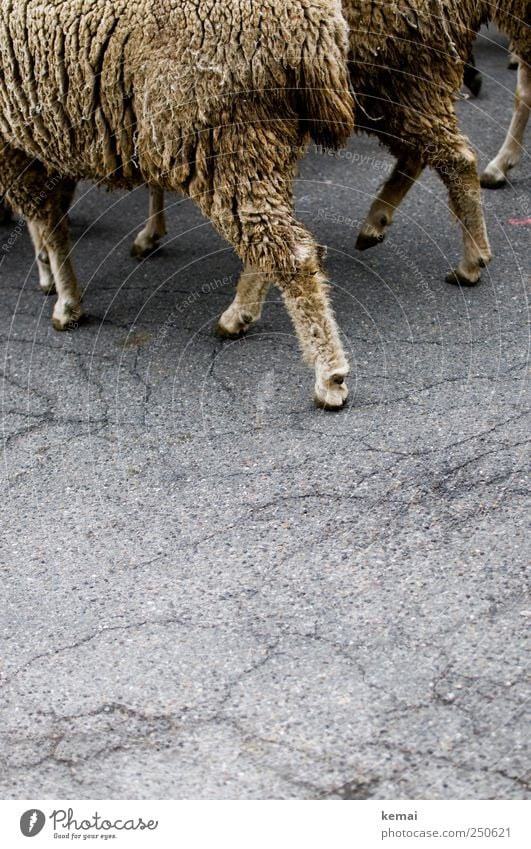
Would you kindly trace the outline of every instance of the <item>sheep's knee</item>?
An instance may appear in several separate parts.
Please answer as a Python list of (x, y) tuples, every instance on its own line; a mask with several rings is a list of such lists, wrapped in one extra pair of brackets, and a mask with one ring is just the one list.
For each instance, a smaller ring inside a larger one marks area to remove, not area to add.
[(531, 70), (527, 64), (522, 62), (519, 67), (517, 88), (513, 113), (505, 139), (498, 153), (485, 169), (480, 178), (481, 186), (490, 189), (500, 188), (507, 184), (509, 171), (520, 162), (523, 150), (524, 135), (531, 109)]

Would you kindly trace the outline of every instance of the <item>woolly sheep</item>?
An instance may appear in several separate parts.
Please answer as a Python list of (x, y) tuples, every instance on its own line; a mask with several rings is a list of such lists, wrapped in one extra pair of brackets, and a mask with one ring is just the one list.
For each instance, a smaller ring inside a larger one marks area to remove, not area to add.
[[(350, 28), (350, 75), (355, 94), (355, 128), (375, 135), (399, 160), (372, 205), (358, 237), (357, 248), (364, 249), (382, 241), (398, 206), (427, 164), (433, 167), (447, 186), (451, 208), (461, 224), (465, 257), (446, 279), (453, 284), (472, 285), (479, 281), (480, 270), (491, 258), (481, 204), (479, 178), (476, 167), (476, 158), (465, 136), (459, 130), (454, 107), (455, 93), (462, 83), (463, 63), (469, 57), (473, 39), (481, 24), (492, 18), (504, 32), (510, 35), (521, 56), (528, 62), (531, 28), (527, 25), (529, 0), (509, 0), (494, 6), (483, 0), (432, 0), (431, 6), (424, 0), (408, 0), (400, 5), (372, 0), (343, 0), (343, 10)], [(251, 321), (259, 318), (268, 283), (250, 273), (242, 275), (234, 301), (221, 317), (219, 325), (231, 334), (247, 329)], [(430, 68), (429, 78), (410, 72), (412, 68)]]
[(111, 188), (130, 188), (144, 182), (163, 190), (179, 190), (192, 197), (247, 265), (242, 280), (274, 280), (279, 286), (307, 362), (315, 367), (315, 399), (321, 406), (337, 408), (345, 402), (348, 367), (329, 302), (322, 267), (322, 250), (293, 214), (293, 181), (296, 164), (311, 135), (320, 144), (335, 146), (346, 141), (353, 127), (353, 105), (346, 66), (347, 32), (337, 0), (66, 0), (6, 0), (0, 10), (0, 130), (1, 150), (0, 191), (27, 218), (36, 249), (42, 289), (56, 288), (58, 296), (53, 312), (54, 328), (65, 329), (81, 318), (80, 292), (69, 254), (67, 214), (77, 180), (97, 180)]
[[(446, 280), (463, 285), (472, 285), (478, 282), (482, 268), (490, 261), (491, 255), (482, 209), (476, 158), (467, 138), (460, 132), (454, 105), (456, 92), (461, 85), (466, 63), (472, 61), (472, 43), (481, 24), (492, 19), (511, 37), (523, 55), (529, 56), (529, 0), (507, 0), (493, 4), (482, 0), (408, 0), (398, 5), (379, 0), (343, 0), (343, 10), (348, 23), (350, 40), (349, 69), (355, 96), (355, 127), (377, 137), (397, 158), (396, 166), (376, 197), (360, 230), (356, 245), (361, 251), (383, 241), (397, 208), (426, 165), (433, 167), (447, 187), (451, 209), (461, 225), (465, 256)], [(254, 314), (246, 302), (254, 303), (255, 319), (261, 310), (248, 284), (249, 278), (245, 278), (240, 297), (222, 318), (221, 325), (234, 334), (248, 327), (242, 316)], [(523, 65), (520, 74), (520, 105), (510, 130), (514, 135), (514, 122), (521, 126), (527, 113), (524, 77), (530, 70)], [(511, 142), (509, 153), (506, 144), (499, 155), (514, 162), (516, 144)], [(160, 216), (161, 200), (159, 196), (151, 210)], [(429, 69), (425, 75), (410, 72), (412, 67)]]
[[(375, 134), (397, 157), (397, 164), (372, 205), (358, 237), (357, 245), (361, 250), (382, 241), (398, 206), (426, 165), (433, 167), (447, 187), (452, 210), (461, 224), (464, 244), (464, 258), (447, 278), (449, 282), (473, 286), (479, 279), (481, 269), (491, 258), (481, 206), (479, 177), (476, 168), (476, 158), (465, 136), (460, 133), (454, 108), (454, 93), (461, 83), (463, 69), (461, 59), (469, 56), (475, 34), (482, 24), (492, 20), (511, 38), (516, 49), (526, 63), (531, 60), (530, 0), (433, 0), (429, 5), (423, 0), (408, 0), (400, 9), (372, 1), (344, 0), (344, 12), (350, 26), (351, 76), (356, 93), (358, 128)], [(370, 18), (371, 39), (356, 41), (356, 33), (365, 29)], [(429, 80), (410, 72), (411, 66), (429, 69)], [(393, 31), (393, 39), (385, 35), (386, 26)]]

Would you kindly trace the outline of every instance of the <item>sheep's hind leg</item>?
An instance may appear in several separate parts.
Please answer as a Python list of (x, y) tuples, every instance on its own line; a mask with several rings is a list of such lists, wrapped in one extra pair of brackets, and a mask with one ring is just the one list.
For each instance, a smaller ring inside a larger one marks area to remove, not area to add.
[(12, 212), (8, 204), (4, 202), (0, 195), (0, 225), (8, 224), (12, 218)]
[[(257, 112), (251, 121), (246, 104), (241, 118), (236, 110), (222, 132), (201, 139), (201, 144), (208, 145), (203, 156), (196, 155), (196, 162), (206, 161), (214, 171), (205, 176), (198, 168), (192, 189), (197, 189), (197, 201), (220, 232), (233, 246), (246, 266), (236, 298), (236, 306), (224, 313), (221, 322), (223, 328), (239, 332), (258, 317), (268, 281), (274, 282), (279, 288), (299, 341), (305, 361), (315, 369), (315, 401), (324, 408), (337, 409), (344, 405), (348, 392), (345, 380), (349, 370), (328, 296), (328, 289), (321, 265), (323, 251), (308, 232), (293, 216), (293, 179), (302, 141), (291, 123), (271, 122), (269, 111)], [(212, 190), (204, 192), (205, 184)]]
[[(311, 237), (291, 216), (281, 222), (281, 232), (275, 232), (275, 225), (280, 225), (277, 209), (274, 225), (268, 217), (262, 221), (260, 259), (254, 250), (251, 257), (244, 257), (252, 266), (247, 265), (242, 277), (242, 289), (246, 292), (245, 308), (250, 310), (244, 317), (255, 319), (259, 313), (269, 280), (274, 280), (280, 289), (285, 305), (292, 320), (303, 354), (304, 360), (315, 369), (315, 384), (314, 397), (317, 404), (325, 409), (339, 409), (344, 403), (348, 394), (345, 378), (350, 370), (341, 344), (337, 327), (328, 298), (326, 280), (321, 267), (321, 251)], [(222, 318), (222, 326), (242, 330), (241, 323), (247, 326), (247, 322), (239, 312), (235, 322), (231, 323), (233, 316), (230, 306)], [(272, 256), (268, 251), (268, 245), (278, 245), (281, 240), (285, 241), (288, 233), (294, 238), (292, 250), (285, 248), (281, 257), (276, 250)], [(252, 233), (244, 233), (244, 243), (253, 244)], [(239, 290), (236, 297), (236, 310), (240, 310)], [(259, 280), (257, 275), (260, 270), (265, 279)]]
[(136, 257), (140, 258), (144, 258), (157, 248), (160, 240), (167, 233), (164, 210), (164, 193), (162, 189), (154, 186), (149, 186), (149, 209), (148, 218), (143, 229), (137, 235), (132, 245), (131, 254)]
[(444, 147), (440, 146), (437, 151), (436, 156), (431, 163), (448, 189), (450, 208), (459, 222), (462, 230), (464, 254), (456, 269), (448, 274), (446, 279), (449, 283), (466, 286), (473, 286), (480, 280), (481, 269), (491, 261), (491, 254), (481, 202), (480, 184), (476, 166), (476, 157), (462, 135)]
[(409, 155), (399, 158), (393, 170), (376, 197), (360, 230), (355, 246), (359, 250), (365, 250), (383, 241), (388, 227), (392, 224), (395, 212), (406, 195), (423, 170), (423, 166), (419, 157)]
[(266, 273), (261, 272), (248, 265), (241, 274), (238, 284), (236, 295), (233, 301), (220, 318), (217, 327), (218, 335), (232, 337), (238, 336), (247, 331), (251, 324), (259, 320), (265, 298), (271, 282)]
[(38, 222), (41, 236), (46, 249), (57, 294), (57, 298), (52, 315), (52, 324), (55, 329), (60, 331), (75, 328), (83, 314), (80, 290), (72, 264), (68, 230), (68, 220), (62, 215), (59, 221), (45, 222)]
[(319, 249), (313, 242), (302, 242), (296, 246), (294, 254), (297, 270), (291, 274), (280, 275), (278, 283), (286, 307), (294, 325), (302, 349), (304, 360), (315, 368), (315, 380), (314, 401), (324, 409), (338, 409), (345, 403), (348, 393), (348, 389), (344, 380), (350, 370), (339, 337), (339, 333), (328, 298), (326, 280), (321, 268), (321, 259)]
[(531, 67), (521, 60), (518, 67), (518, 75), (514, 109), (511, 121), (506, 137), (500, 150), (493, 160), (489, 163), (480, 178), (482, 187), (492, 189), (499, 188), (506, 185), (508, 172), (518, 164), (522, 156), (524, 135), (531, 108)]
[(75, 182), (55, 177), (49, 181), (53, 186), (46, 200), (42, 217), (32, 219), (31, 232), (37, 232), (37, 242), (41, 255), (41, 262), (44, 267), (47, 256), (57, 296), (52, 315), (52, 324), (56, 330), (66, 330), (76, 327), (83, 314), (81, 303), (81, 293), (72, 263), (70, 246), (68, 212), (75, 188)]
[(36, 221), (28, 220), (27, 223), (35, 251), (35, 256), (39, 277), (39, 285), (43, 293), (48, 295), (55, 293), (56, 289), (48, 253), (45, 247), (41, 234), (40, 224)]

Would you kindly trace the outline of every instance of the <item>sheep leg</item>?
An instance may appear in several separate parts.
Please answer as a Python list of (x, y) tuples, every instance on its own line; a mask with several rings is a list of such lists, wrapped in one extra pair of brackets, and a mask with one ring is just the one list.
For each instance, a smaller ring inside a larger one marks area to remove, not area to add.
[(350, 370), (340, 341), (338, 329), (331, 308), (327, 292), (326, 278), (321, 269), (321, 252), (313, 240), (304, 241), (296, 245), (294, 253), (295, 269), (292, 273), (281, 273), (276, 280), (300, 343), (304, 360), (315, 368), (314, 399), (317, 405), (325, 409), (338, 409), (344, 404), (348, 394), (348, 390), (344, 380)]
[(29, 232), (33, 243), (39, 276), (39, 285), (44, 294), (52, 294), (56, 292), (55, 283), (51, 268), (49, 256), (42, 239), (40, 226), (37, 221), (29, 220), (27, 222)]
[[(301, 280), (278, 282), (284, 301), (294, 324), (301, 344), (305, 360), (316, 367), (315, 399), (317, 404), (326, 409), (337, 409), (345, 402), (348, 392), (344, 379), (349, 370), (342, 350), (333, 318), (330, 314), (320, 328), (314, 325), (307, 327), (311, 320), (311, 297), (317, 312), (331, 312), (326, 298), (324, 287), (317, 285), (312, 293), (303, 292), (307, 285), (303, 276)], [(260, 317), (264, 300), (271, 283), (270, 277), (250, 266), (246, 266), (239, 280), (235, 299), (221, 317), (216, 330), (220, 335), (230, 337), (241, 335)], [(313, 345), (312, 335), (321, 334), (320, 344)], [(306, 300), (308, 301), (308, 316), (301, 307)], [(336, 364), (329, 368), (330, 348), (333, 352), (332, 361)]]
[(148, 218), (143, 229), (137, 235), (133, 243), (131, 251), (132, 255), (139, 258), (145, 257), (150, 253), (157, 248), (160, 240), (167, 232), (164, 210), (164, 194), (163, 190), (155, 186), (149, 186), (149, 211)]
[(42, 217), (29, 219), (29, 227), (37, 254), (41, 288), (45, 291), (54, 291), (44, 286), (54, 283), (57, 296), (52, 315), (52, 324), (56, 330), (71, 329), (76, 326), (83, 313), (80, 302), (81, 298), (80, 290), (72, 263), (69, 233), (68, 211), (74, 194), (75, 182), (54, 176), (47, 184), (51, 187), (42, 209)]
[(68, 221), (65, 216), (61, 215), (54, 219), (38, 222), (41, 238), (48, 256), (57, 294), (57, 300), (54, 306), (52, 317), (53, 327), (57, 330), (65, 330), (74, 328), (82, 316), (81, 293), (73, 267), (71, 259), (71, 252), (69, 240)]
[(481, 187), (493, 189), (501, 187), (506, 184), (508, 172), (519, 163), (522, 155), (524, 134), (531, 109), (531, 67), (523, 61), (519, 61), (517, 83), (514, 109), (510, 125), (502, 147), (496, 156), (487, 166), (481, 177)]
[[(337, 409), (344, 405), (348, 392), (345, 379), (349, 369), (327, 294), (326, 278), (321, 269), (322, 250), (303, 227), (296, 221), (288, 210), (277, 207), (272, 214), (270, 206), (260, 214), (256, 205), (248, 217), (240, 211), (239, 221), (242, 228), (240, 238), (234, 245), (247, 265), (241, 279), (245, 315), (240, 314), (242, 302), (240, 288), (236, 296), (236, 320), (231, 306), (221, 317), (221, 330), (229, 329), (230, 335), (247, 327), (249, 318), (254, 320), (259, 314), (269, 281), (274, 280), (281, 292), (285, 305), (293, 323), (305, 361), (315, 369), (315, 402), (325, 409)], [(215, 223), (228, 234), (218, 216), (212, 216)], [(245, 207), (251, 210), (251, 203), (244, 201)]]
[[(288, 225), (298, 237), (292, 253), (286, 257), (280, 268), (265, 254), (259, 265), (264, 271), (248, 265), (242, 275), (243, 303), (239, 286), (235, 301), (222, 316), (220, 323), (222, 332), (229, 330), (229, 336), (248, 327), (248, 319), (254, 320), (258, 317), (269, 282), (273, 278), (280, 289), (285, 305), (293, 323), (302, 351), (304, 360), (315, 369), (315, 382), (314, 397), (317, 404), (326, 409), (337, 409), (343, 406), (349, 391), (344, 381), (349, 369), (327, 294), (326, 279), (321, 269), (321, 257), (322, 251), (295, 220), (283, 222), (282, 228), (284, 237)], [(275, 238), (274, 225), (270, 225), (270, 234), (264, 233), (264, 245), (275, 242)], [(246, 313), (241, 315), (242, 302)], [(244, 234), (246, 242), (249, 234)]]
[[(1, 142), (2, 146), (2, 167), (0, 171), (0, 191), (5, 194), (7, 202), (30, 222), (29, 228), (38, 258), (40, 285), (46, 291), (50, 291), (53, 280), (58, 297), (53, 309), (52, 324), (58, 331), (71, 326), (81, 317), (80, 291), (70, 258), (68, 212), (75, 189), (75, 182), (56, 174), (50, 174), (39, 161), (31, 158), (21, 151)], [(47, 268), (46, 257), (49, 262), (50, 273)]]
[(217, 327), (218, 335), (230, 337), (238, 336), (245, 332), (251, 324), (259, 320), (266, 295), (270, 285), (270, 281), (267, 275), (248, 265), (241, 274), (238, 284), (236, 295), (233, 301), (220, 318)]
[[(279, 287), (285, 305), (290, 316), (306, 362), (315, 369), (315, 401), (324, 408), (337, 409), (343, 406), (348, 393), (345, 378), (349, 370), (330, 303), (322, 264), (323, 250), (293, 214), (293, 178), (304, 140), (291, 122), (273, 121), (267, 109), (256, 110), (250, 122), (248, 103), (236, 100), (231, 105), (231, 113), (223, 122), (221, 131), (201, 134), (195, 153), (196, 170), (188, 191), (218, 230), (236, 250), (245, 266), (236, 298), (236, 306), (223, 314), (221, 321), (222, 330), (239, 331), (258, 317), (269, 280)], [(235, 159), (234, 151), (245, 152)]]
[(358, 235), (355, 247), (359, 250), (365, 250), (383, 241), (388, 227), (392, 224), (395, 211), (421, 173), (424, 167), (419, 157), (408, 155), (399, 158), (393, 170), (373, 202)]
[(10, 222), (12, 217), (12, 213), (10, 208), (7, 204), (3, 202), (3, 200), (0, 195), (0, 224), (6, 224)]
[(479, 178), (476, 167), (476, 157), (463, 136), (459, 135), (446, 145), (438, 147), (435, 155), (430, 162), (448, 189), (450, 209), (461, 225), (464, 249), (464, 256), (455, 270), (447, 275), (446, 280), (450, 283), (466, 286), (474, 285), (479, 281), (481, 269), (490, 262), (491, 254), (481, 203)]

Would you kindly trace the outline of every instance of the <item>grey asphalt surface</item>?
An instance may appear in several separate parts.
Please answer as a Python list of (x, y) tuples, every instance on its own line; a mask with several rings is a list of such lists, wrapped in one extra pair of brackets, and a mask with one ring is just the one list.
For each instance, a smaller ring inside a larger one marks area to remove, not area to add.
[[(1, 585), (0, 792), (1, 798), (225, 798), (246, 799), (523, 798), (529, 795), (529, 726), (526, 643), (529, 626), (527, 515), (529, 225), (520, 222), (530, 217), (530, 160), (527, 154), (508, 189), (484, 195), (494, 259), (477, 288), (460, 290), (443, 282), (460, 255), (460, 235), (447, 210), (444, 187), (427, 173), (405, 202), (384, 245), (361, 255), (354, 250), (357, 229), (392, 160), (372, 139), (352, 138), (346, 156), (308, 155), (297, 184), (298, 214), (327, 247), (333, 301), (352, 366), (349, 407), (333, 415), (312, 407), (312, 373), (302, 364), (289, 320), (275, 292), (270, 293), (262, 321), (244, 340), (221, 341), (212, 334), (217, 317), (230, 302), (240, 263), (188, 200), (169, 197), (169, 234), (159, 252), (140, 264), (129, 256), (130, 243), (146, 212), (146, 191), (114, 196), (84, 185), (71, 215), (76, 258), (90, 320), (74, 333), (58, 334), (51, 327), (52, 299), (40, 295), (27, 232), (13, 224), (1, 230), (2, 246), (15, 237), (0, 269), (3, 305), (0, 317), (3, 457)], [(505, 69), (504, 41), (490, 32), (495, 44), (480, 43), (476, 55), (485, 80), (482, 95), (457, 107), (484, 166), (502, 141), (510, 114), (516, 74)]]

